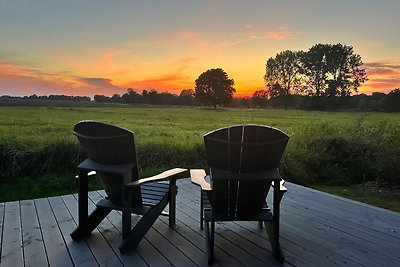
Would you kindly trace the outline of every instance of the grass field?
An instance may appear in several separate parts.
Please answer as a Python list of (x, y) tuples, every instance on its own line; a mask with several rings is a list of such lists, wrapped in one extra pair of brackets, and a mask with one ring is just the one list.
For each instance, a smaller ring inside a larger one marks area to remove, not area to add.
[[(72, 190), (76, 187), (73, 182), (65, 184), (66, 177), (74, 172), (74, 167), (83, 157), (80, 147), (72, 133), (73, 125), (81, 120), (98, 120), (119, 125), (133, 131), (136, 139), (141, 167), (145, 170), (151, 172), (151, 166), (157, 169), (178, 166), (193, 168), (205, 166), (202, 136), (209, 131), (224, 126), (243, 123), (264, 124), (279, 128), (292, 136), (285, 155), (288, 171), (287, 179), (304, 184), (313, 184), (319, 176), (329, 178), (327, 172), (345, 179), (348, 172), (350, 181), (353, 175), (361, 175), (357, 173), (327, 169), (320, 173), (314, 171), (328, 163), (323, 160), (328, 160), (324, 153), (331, 153), (329, 161), (340, 160), (332, 157), (341, 152), (329, 150), (331, 146), (344, 147), (346, 153), (357, 154), (349, 164), (358, 164), (355, 169), (364, 168), (360, 161), (368, 164), (359, 154), (365, 154), (366, 149), (381, 152), (381, 146), (388, 150), (393, 145), (398, 145), (397, 137), (400, 132), (400, 113), (327, 112), (313, 111), (262, 109), (221, 109), (173, 107), (122, 107), (0, 107), (0, 136), (1, 162), (0, 169), (1, 197), (0, 201), (51, 194), (66, 193), (63, 189)], [(55, 184), (46, 189), (43, 184), (51, 184), (52, 177), (62, 177), (61, 182), (54, 178)], [(357, 147), (347, 152), (352, 143), (360, 143), (362, 149)], [(27, 187), (24, 192), (14, 191), (15, 187)]]

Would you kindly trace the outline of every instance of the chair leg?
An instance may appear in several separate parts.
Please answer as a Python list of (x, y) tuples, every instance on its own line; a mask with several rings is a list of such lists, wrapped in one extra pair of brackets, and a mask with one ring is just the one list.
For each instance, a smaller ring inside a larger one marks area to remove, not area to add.
[(272, 249), (272, 253), (274, 257), (278, 262), (282, 262), (282, 264), (285, 260), (285, 257), (279, 241), (279, 232), (277, 232), (276, 227), (276, 223), (278, 223), (274, 221), (272, 222), (265, 222), (265, 225), (267, 230), (268, 236)]
[(265, 225), (267, 229), (268, 236), (271, 244), (273, 254), (275, 259), (280, 262), (284, 262), (285, 259), (282, 248), (281, 248), (279, 240), (280, 225), (280, 204), (283, 194), (279, 191), (279, 187), (277, 185), (275, 188), (274, 186), (273, 207), (273, 221), (271, 222), (265, 223)]
[(263, 221), (259, 221), (258, 223), (259, 227), (259, 229), (263, 229)]
[(210, 266), (213, 262), (214, 246), (215, 227), (215, 223), (213, 220), (209, 222), (207, 221), (205, 222), (206, 230), (206, 246), (208, 258), (208, 263)]
[(172, 178), (169, 182), (170, 183), (169, 200), (169, 227), (173, 227), (175, 226), (176, 210), (176, 197), (177, 193), (176, 178)]
[(71, 233), (71, 238), (74, 240), (78, 240), (82, 238), (91, 234), (91, 233), (100, 223), (111, 211), (113, 209), (107, 207), (97, 206), (94, 211), (90, 214), (85, 223), (79, 224), (77, 228)]
[(158, 204), (154, 206), (141, 218), (123, 241), (119, 248), (121, 253), (123, 254), (136, 247), (142, 239), (152, 226), (167, 205), (169, 198), (169, 194), (166, 194), (163, 198)]
[(204, 220), (204, 208), (203, 193), (201, 189), (200, 192), (200, 229), (203, 230)]

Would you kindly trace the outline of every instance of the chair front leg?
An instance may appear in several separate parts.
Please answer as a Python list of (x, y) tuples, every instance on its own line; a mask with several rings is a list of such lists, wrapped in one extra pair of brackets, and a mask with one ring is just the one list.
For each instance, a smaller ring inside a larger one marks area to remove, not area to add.
[(131, 213), (132, 199), (132, 195), (128, 188), (125, 188), (123, 191), (122, 202), (123, 200), (122, 217), (122, 234), (123, 240), (125, 240), (131, 231)]
[(283, 196), (283, 194), (280, 190), (278, 186), (274, 186), (273, 205), (273, 221), (271, 222), (265, 223), (266, 228), (267, 230), (273, 253), (275, 259), (280, 262), (284, 262), (285, 259), (282, 248), (281, 248), (279, 239), (280, 225), (280, 203)]
[(204, 191), (200, 190), (200, 229), (203, 230), (204, 220), (204, 207), (203, 192)]
[(79, 182), (78, 203), (78, 216), (79, 226), (81, 225), (85, 225), (88, 219), (88, 172), (90, 171), (84, 170), (79, 170), (79, 177), (78, 175)]
[(169, 182), (169, 227), (174, 227), (176, 222), (176, 197), (177, 193), (176, 178), (174, 177), (172, 177)]
[(215, 223), (212, 219), (211, 221), (205, 221), (206, 233), (206, 246), (208, 258), (208, 263), (210, 266), (213, 262), (214, 254), (214, 245), (215, 227)]

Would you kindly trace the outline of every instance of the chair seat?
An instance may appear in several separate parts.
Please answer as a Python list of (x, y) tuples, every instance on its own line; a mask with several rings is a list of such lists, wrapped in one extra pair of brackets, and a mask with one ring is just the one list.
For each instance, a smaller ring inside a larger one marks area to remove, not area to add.
[(159, 182), (157, 183), (145, 184), (141, 186), (142, 197), (143, 205), (148, 206), (152, 206), (156, 204), (168, 193), (169, 189), (169, 184), (165, 182)]
[[(273, 219), (273, 215), (270, 208), (269, 208), (267, 203), (265, 202), (261, 212), (258, 213), (251, 216), (235, 216), (219, 215), (217, 212), (214, 216), (215, 221), (272, 221)], [(211, 204), (208, 196), (206, 192), (205, 191), (201, 191), (203, 200), (204, 218), (205, 221), (207, 222), (211, 221), (212, 212), (211, 211)]]
[[(272, 221), (273, 219), (273, 215), (271, 211), (269, 210), (263, 210), (262, 212), (249, 216), (234, 216), (220, 215), (217, 213), (214, 214), (214, 220), (217, 221)], [(206, 222), (210, 222), (212, 217), (212, 213), (211, 210), (205, 210), (204, 213), (204, 219)]]
[[(169, 191), (169, 184), (165, 182), (157, 182), (159, 183), (146, 184), (141, 186), (141, 189), (143, 205), (139, 206), (132, 206), (132, 213), (144, 214), (148, 211), (150, 207), (155, 205), (159, 203), (165, 196)], [(99, 201), (95, 206), (100, 206), (117, 210), (122, 211), (123, 207), (118, 205), (115, 205), (107, 198)]]

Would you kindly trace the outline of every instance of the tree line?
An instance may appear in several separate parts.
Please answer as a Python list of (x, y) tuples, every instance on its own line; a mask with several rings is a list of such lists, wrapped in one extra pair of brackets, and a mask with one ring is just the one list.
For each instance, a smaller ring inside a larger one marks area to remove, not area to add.
[(375, 92), (370, 95), (364, 94), (359, 94), (345, 97), (337, 96), (328, 97), (324, 98), (320, 97), (296, 94), (268, 98), (266, 90), (260, 90), (255, 92), (252, 97), (242, 98), (240, 102), (242, 106), (266, 108), (270, 107), (273, 108), (287, 108), (311, 110), (321, 109), (321, 99), (323, 102), (323, 109), (328, 110), (350, 109), (393, 112), (400, 112), (400, 88), (396, 88), (387, 94), (379, 92)]
[(162, 92), (160, 93), (154, 89), (148, 90), (143, 90), (141, 94), (129, 87), (124, 95), (115, 94), (110, 97), (102, 95), (95, 95), (93, 99), (97, 102), (100, 102), (133, 104), (133, 103), (140, 104), (170, 105), (181, 105), (192, 106), (196, 105), (194, 95), (194, 91), (191, 89), (185, 89), (181, 91), (179, 95), (167, 92)]
[[(178, 105), (189, 106), (196, 106), (203, 105), (196, 101), (193, 89), (183, 89), (180, 94), (174, 94), (166, 92), (159, 93), (155, 90), (145, 91), (143, 97), (142, 93), (138, 93), (129, 87), (126, 94), (121, 95), (115, 94), (110, 97), (102, 95), (95, 95), (95, 103), (111, 103), (134, 104)], [(326, 110), (348, 109), (367, 110), (377, 111), (400, 112), (400, 87), (387, 94), (379, 92), (375, 92), (370, 95), (362, 94), (344, 97), (331, 97), (326, 99)], [(314, 109), (315, 103), (315, 97), (311, 96), (294, 94), (286, 97), (280, 96), (272, 98), (268, 98), (265, 90), (258, 90), (250, 97), (232, 98), (229, 107), (260, 108), (281, 108), (306, 109), (310, 110)], [(35, 100), (40, 101), (44, 100), (55, 101), (65, 101), (85, 103), (89, 103), (93, 102), (90, 97), (57, 95), (43, 96), (38, 96), (34, 95), (19, 97), (4, 95), (0, 97), (0, 101), (17, 100)]]
[(91, 101), (91, 98), (87, 96), (80, 96), (60, 95), (39, 95), (33, 94), (29, 96), (16, 96), (4, 95), (0, 96), (0, 100), (6, 101), (9, 100), (32, 100), (37, 101), (35, 100), (42, 101), (64, 101), (83, 102), (87, 102)]

